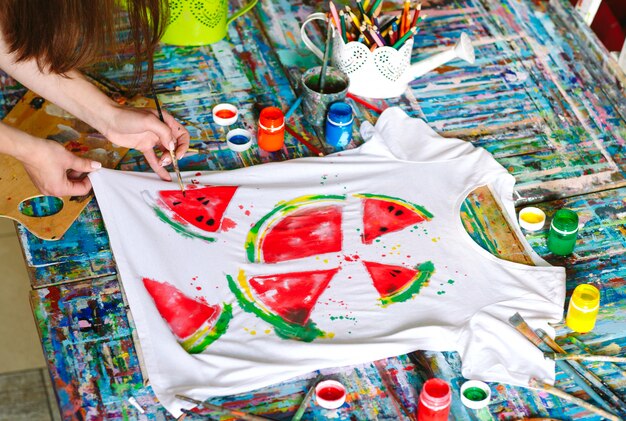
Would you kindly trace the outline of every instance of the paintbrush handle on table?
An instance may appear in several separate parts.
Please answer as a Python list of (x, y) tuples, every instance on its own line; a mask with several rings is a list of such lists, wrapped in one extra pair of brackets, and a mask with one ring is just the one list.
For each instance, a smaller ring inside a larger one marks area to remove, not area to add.
[(295, 413), (291, 419), (291, 421), (299, 421), (302, 417), (315, 390), (317, 384), (322, 380), (323, 377), (320, 373), (313, 381), (302, 401)]
[(568, 401), (612, 421), (620, 421), (620, 418), (613, 414), (596, 407), (583, 400), (569, 394), (557, 388), (545, 383), (541, 383), (534, 379), (529, 380), (529, 387), (537, 390), (541, 390)]
[[(596, 388), (587, 382), (587, 380), (565, 361), (556, 361), (556, 365), (571, 378), (576, 384), (579, 387), (588, 394), (591, 398), (608, 411), (612, 410), (612, 408), (598, 392), (601, 392)], [(539, 348), (543, 352), (550, 352), (551, 348), (544, 341), (526, 322), (519, 313), (515, 313), (512, 317), (509, 318), (509, 323), (525, 337)]]
[(267, 418), (247, 413), (243, 411), (238, 410), (212, 404), (207, 402), (203, 402), (186, 396), (180, 395), (175, 395), (176, 398), (182, 400), (186, 402), (192, 403), (200, 407), (215, 411), (229, 414), (235, 417), (239, 420), (254, 421), (265, 421), (270, 420)]
[(561, 354), (552, 352), (550, 353), (545, 353), (545, 357), (554, 360), (564, 360), (583, 361), (596, 362), (619, 363), (626, 363), (626, 357), (610, 356), (606, 355), (566, 354)]
[[(571, 361), (557, 360), (556, 362), (559, 367), (563, 367), (563, 365), (569, 365), (594, 388), (594, 390), (604, 398), (609, 400), (613, 408), (621, 412), (626, 412), (626, 405), (622, 400), (603, 380), (587, 369), (584, 365), (577, 361)], [(561, 347), (541, 329), (537, 329), (536, 333), (551, 349), (560, 354), (565, 354), (565, 350)]]

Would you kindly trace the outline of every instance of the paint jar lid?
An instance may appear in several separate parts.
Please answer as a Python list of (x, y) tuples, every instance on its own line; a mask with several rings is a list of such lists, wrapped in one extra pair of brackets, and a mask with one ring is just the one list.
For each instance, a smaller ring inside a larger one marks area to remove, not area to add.
[(213, 118), (215, 123), (221, 126), (228, 126), (233, 124), (237, 121), (238, 117), (238, 109), (234, 105), (226, 103), (222, 103), (213, 107), (212, 112)]
[(315, 388), (315, 392), (317, 403), (320, 406), (326, 409), (336, 409), (342, 406), (346, 399), (346, 389), (341, 383), (335, 380), (325, 380), (318, 383)]
[(478, 380), (470, 380), (463, 383), (460, 392), (462, 403), (467, 407), (473, 409), (480, 409), (486, 407), (489, 403), (491, 396), (491, 388), (485, 383)]
[(239, 128), (228, 131), (226, 138), (227, 144), (230, 149), (236, 152), (242, 152), (250, 148), (252, 144), (252, 140), (253, 136), (251, 132), (244, 129)]
[(546, 216), (543, 210), (536, 207), (524, 207), (519, 213), (519, 223), (521, 227), (529, 231), (537, 231), (543, 228), (546, 220)]

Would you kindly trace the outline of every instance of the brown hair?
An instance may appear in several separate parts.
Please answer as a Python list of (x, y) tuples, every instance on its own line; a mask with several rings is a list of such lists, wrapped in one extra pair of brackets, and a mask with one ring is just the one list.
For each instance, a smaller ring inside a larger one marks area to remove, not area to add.
[[(40, 70), (63, 74), (75, 68), (82, 68), (95, 62), (114, 47), (122, 48), (125, 43), (132, 43), (134, 50), (135, 84), (144, 77), (143, 62), (147, 62), (145, 73), (145, 83), (151, 83), (153, 75), (153, 54), (164, 30), (167, 17), (167, 0), (0, 0), (0, 25), (10, 52), (15, 53), (18, 62), (31, 59), (36, 60)], [(128, 27), (130, 32), (126, 40), (117, 33), (121, 25)], [(127, 14), (120, 13), (120, 5), (126, 5)], [(120, 16), (127, 18), (126, 22), (120, 22)]]

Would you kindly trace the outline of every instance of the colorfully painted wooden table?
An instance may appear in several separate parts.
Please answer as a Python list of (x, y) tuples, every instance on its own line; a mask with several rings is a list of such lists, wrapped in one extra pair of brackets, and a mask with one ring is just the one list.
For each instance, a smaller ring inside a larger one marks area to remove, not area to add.
[[(591, 282), (603, 292), (598, 324), (591, 334), (575, 334), (559, 324), (557, 340), (572, 352), (583, 346), (597, 354), (624, 355), (626, 344), (626, 250), (626, 201), (624, 149), (626, 142), (625, 75), (565, 0), (431, 0), (422, 2), (427, 18), (415, 40), (415, 61), (453, 45), (461, 32), (469, 34), (476, 46), (477, 63), (452, 62), (412, 82), (403, 96), (390, 100), (371, 100), (377, 107), (400, 106), (411, 115), (422, 118), (444, 136), (461, 138), (490, 151), (516, 178), (516, 205), (535, 204), (550, 216), (563, 206), (578, 211), (582, 224), (575, 252), (566, 258), (553, 257), (546, 247), (547, 229), (526, 236), (535, 250), (553, 264), (566, 266), (568, 298), (576, 285)], [(18, 225), (18, 231), (33, 286), (32, 305), (63, 418), (79, 420), (114, 419), (166, 420), (171, 418), (158, 403), (140, 367), (140, 351), (133, 337), (134, 330), (96, 200), (92, 200), (64, 237), (57, 241), (42, 241)], [(224, 142), (224, 129), (214, 124), (209, 111), (215, 103), (232, 102), (240, 108), (242, 126), (254, 130), (260, 108), (271, 104), (287, 109), (297, 97), (297, 81), (303, 70), (319, 64), (299, 40), (299, 25), (308, 14), (328, 7), (322, 2), (267, 0), (231, 25), (227, 39), (204, 47), (162, 46), (156, 55), (155, 87), (165, 107), (191, 130), (192, 149), (180, 163), (183, 170), (223, 170), (312, 154), (301, 143), (287, 135), (285, 149), (272, 154), (253, 148), (240, 154), (229, 151)], [(600, 418), (543, 392), (493, 383), (490, 407), (477, 411), (463, 408), (458, 393), (462, 379), (458, 353), (417, 352), (412, 359), (404, 355), (362, 365), (322, 371), (348, 384), (347, 404), (335, 411), (322, 410), (313, 401), (303, 419), (415, 419), (417, 396), (424, 380), (432, 375), (447, 379), (454, 389), (451, 417), (458, 420), (521, 419), (527, 417), (594, 420)], [(463, 222), (473, 239), (495, 255), (518, 262), (528, 260), (487, 188), (472, 192), (462, 207)], [(290, 419), (316, 373), (301, 378), (245, 394), (211, 399), (212, 403), (240, 409), (272, 419)], [(122, 56), (121, 66), (97, 65), (88, 73), (113, 92), (126, 86), (132, 75)], [(623, 396), (626, 392), (625, 367), (613, 363), (593, 363), (588, 366)], [(0, 110), (4, 116), (26, 91), (9, 78), (1, 77)], [(139, 171), (148, 170), (140, 154), (130, 152), (121, 163), (120, 169)], [(315, 136), (315, 132), (297, 112), (293, 125), (313, 143), (329, 152)], [(557, 371), (557, 387), (576, 396), (589, 399), (566, 375)], [(376, 121), (377, 114), (355, 103), (358, 121)], [(185, 419), (209, 419), (199, 410)], [(143, 414), (128, 400), (132, 397), (143, 409)], [(317, 28), (317, 43), (321, 38), (322, 28)]]

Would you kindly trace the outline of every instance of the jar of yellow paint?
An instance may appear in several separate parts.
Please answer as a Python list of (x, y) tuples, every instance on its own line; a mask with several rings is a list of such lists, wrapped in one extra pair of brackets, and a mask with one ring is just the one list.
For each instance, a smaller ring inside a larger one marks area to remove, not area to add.
[(595, 286), (588, 284), (581, 284), (575, 288), (569, 303), (566, 319), (566, 325), (572, 330), (581, 333), (585, 333), (590, 331), (594, 328), (597, 316), (599, 310), (600, 292)]
[(519, 222), (520, 226), (526, 230), (531, 231), (537, 231), (543, 228), (546, 220), (546, 216), (543, 210), (536, 207), (524, 207), (519, 213)]

